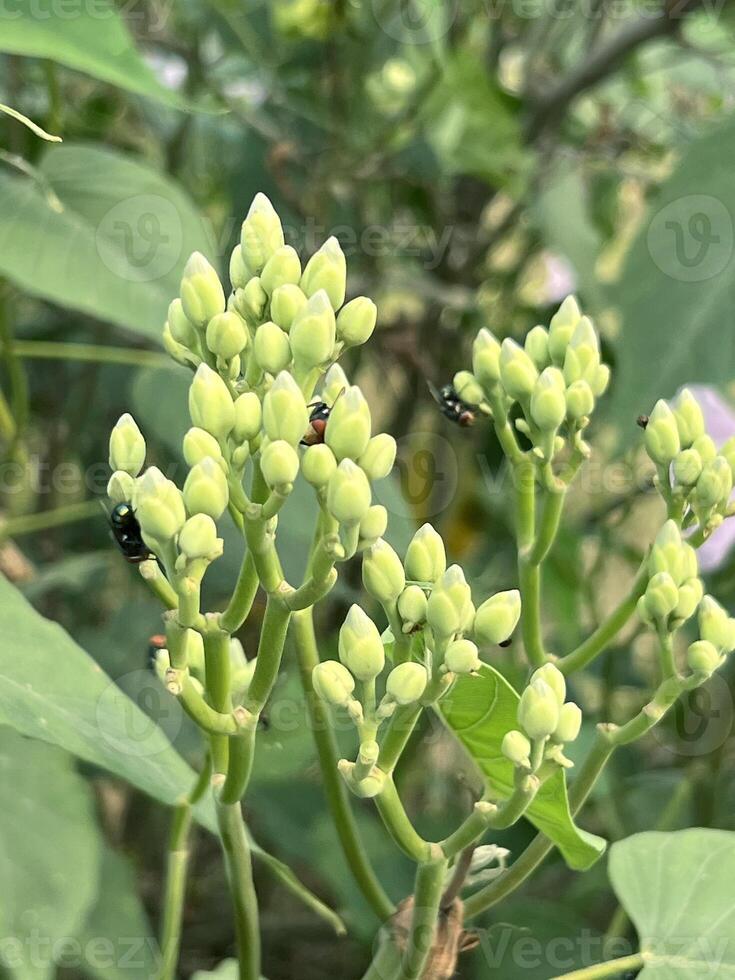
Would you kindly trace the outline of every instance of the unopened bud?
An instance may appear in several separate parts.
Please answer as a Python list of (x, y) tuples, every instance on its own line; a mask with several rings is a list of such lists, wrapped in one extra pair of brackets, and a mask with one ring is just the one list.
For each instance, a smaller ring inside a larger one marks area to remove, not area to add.
[(366, 297), (360, 296), (345, 304), (338, 314), (336, 321), (337, 338), (344, 343), (345, 347), (351, 347), (364, 344), (370, 337), (375, 329), (377, 318), (377, 308), (374, 302)]
[(119, 419), (111, 431), (109, 442), (109, 465), (112, 470), (122, 470), (135, 477), (139, 474), (145, 462), (146, 448), (145, 441), (134, 419), (129, 413), (125, 413)]
[(296, 316), (303, 310), (307, 303), (307, 298), (298, 285), (286, 284), (275, 289), (271, 297), (270, 316), (284, 331), (289, 332)]
[(239, 289), (244, 287), (253, 274), (248, 268), (243, 258), (241, 245), (238, 243), (232, 251), (229, 264), (229, 272), (231, 285), (233, 290)]
[(272, 296), (275, 290), (285, 285), (293, 285), (298, 286), (301, 276), (301, 265), (297, 252), (289, 245), (284, 245), (276, 250), (267, 261), (260, 275), (261, 284), (266, 292)]
[(481, 404), (485, 398), (484, 390), (474, 375), (468, 371), (459, 371), (454, 375), (452, 384), (459, 398), (465, 403), (470, 406), (475, 407)]
[(351, 699), (355, 688), (355, 681), (348, 669), (339, 662), (330, 660), (319, 663), (315, 666), (312, 673), (312, 684), (317, 696), (327, 703), (336, 706), (346, 706)]
[(210, 457), (206, 457), (192, 467), (186, 479), (183, 492), (187, 510), (189, 514), (207, 514), (214, 520), (220, 519), (226, 508), (229, 498), (227, 479), (221, 467), (216, 460)]
[(490, 388), (500, 380), (500, 361), (501, 345), (490, 331), (484, 328), (478, 332), (473, 344), (473, 355), (472, 359), (473, 373), (483, 386)]
[(427, 607), (427, 622), (437, 637), (447, 638), (461, 631), (466, 621), (468, 609), (471, 605), (471, 592), (461, 568), (457, 565), (451, 565), (435, 584), (429, 597)]
[(553, 363), (560, 367), (564, 364), (567, 348), (581, 316), (575, 297), (570, 295), (561, 304), (556, 314), (551, 318), (549, 330), (549, 353)]
[(203, 329), (212, 318), (225, 310), (225, 298), (223, 289), (216, 271), (201, 252), (194, 252), (186, 263), (181, 281), (180, 292), (183, 311), (194, 326)]
[(683, 582), (679, 587), (679, 591), (678, 602), (673, 614), (676, 620), (686, 621), (692, 616), (697, 609), (702, 599), (704, 593), (703, 584), (699, 578), (693, 577)]
[(206, 331), (206, 341), (208, 349), (213, 353), (224, 360), (230, 360), (241, 353), (247, 345), (249, 340), (247, 329), (241, 317), (236, 312), (225, 312), (215, 316), (209, 321)]
[(135, 503), (136, 515), (145, 537), (164, 543), (174, 538), (186, 521), (186, 512), (182, 492), (155, 467), (150, 467), (136, 483), (135, 494)]
[(344, 254), (338, 240), (332, 235), (309, 260), (304, 270), (300, 285), (307, 297), (312, 297), (321, 290), (325, 291), (333, 310), (338, 310), (344, 302), (346, 287), (346, 262)]
[(558, 368), (552, 367), (546, 367), (541, 373), (533, 389), (531, 397), (530, 410), (533, 421), (542, 431), (552, 431), (557, 429), (566, 416), (567, 411), (564, 378)]
[(685, 449), (691, 446), (701, 436), (705, 434), (705, 422), (701, 407), (692, 393), (689, 389), (684, 388), (679, 395), (674, 406), (674, 414), (678, 428), (681, 446)]
[(702, 472), (703, 466), (702, 460), (697, 451), (692, 448), (688, 448), (681, 451), (674, 460), (673, 465), (673, 470), (676, 481), (681, 485), (686, 486), (692, 486), (696, 484)]
[(388, 518), (387, 511), (385, 507), (381, 505), (372, 505), (360, 522), (359, 531), (360, 538), (366, 541), (375, 541), (383, 536), (387, 528)]
[(324, 290), (319, 290), (310, 297), (307, 303), (294, 319), (290, 331), (290, 341), (294, 359), (299, 364), (307, 368), (317, 367), (326, 363), (331, 356), (335, 346), (336, 334), (335, 316), (327, 294)]
[(719, 450), (719, 454), (725, 458), (729, 465), (734, 479), (735, 479), (735, 436), (727, 440)]
[(259, 326), (255, 334), (253, 345), (253, 352), (256, 362), (261, 369), (275, 375), (287, 367), (291, 363), (292, 355), (287, 334), (275, 323), (269, 320)]
[(334, 518), (341, 524), (347, 527), (359, 524), (366, 514), (371, 504), (371, 492), (369, 482), (363, 470), (350, 459), (343, 459), (329, 480), (327, 491), (327, 508)]
[(720, 651), (724, 653), (730, 653), (735, 647), (735, 636), (733, 632), (734, 621), (728, 617), (726, 612), (713, 597), (707, 595), (702, 600), (699, 607), (699, 614), (698, 619), (700, 636), (705, 640), (711, 643)]
[(262, 409), (260, 400), (255, 392), (247, 392), (237, 397), (234, 403), (235, 421), (233, 433), (235, 440), (239, 443), (248, 442), (256, 437), (261, 430), (262, 420)]
[(646, 610), (650, 618), (656, 621), (665, 621), (678, 605), (678, 589), (672, 576), (667, 572), (659, 572), (650, 579), (643, 598)]
[(393, 468), (395, 461), (397, 447), (395, 439), (387, 433), (380, 433), (370, 439), (365, 450), (358, 460), (359, 464), (371, 481), (376, 481), (387, 477)]
[(512, 730), (507, 732), (503, 738), (501, 745), (501, 752), (503, 756), (516, 766), (530, 768), (530, 761), (531, 745), (529, 739), (521, 732), (517, 730)]
[(587, 417), (592, 413), (595, 404), (593, 392), (586, 380), (578, 380), (570, 385), (567, 389), (565, 393), (567, 413), (568, 417), (574, 421)]
[(732, 476), (729, 465), (723, 457), (717, 456), (705, 465), (694, 489), (694, 502), (697, 507), (705, 510), (726, 502), (729, 498), (732, 488)]
[(582, 719), (582, 712), (579, 706), (573, 702), (568, 702), (561, 705), (559, 713), (559, 721), (553, 733), (554, 740), (559, 743), (567, 743), (575, 741), (578, 736), (581, 729)]
[(194, 326), (186, 315), (180, 298), (176, 298), (169, 304), (167, 317), (167, 321), (172, 338), (179, 344), (189, 349), (196, 343), (196, 331)]
[(395, 602), (405, 588), (405, 575), (402, 563), (396, 552), (386, 541), (381, 538), (369, 549), (364, 554), (362, 568), (362, 578), (366, 591), (374, 598), (383, 604), (389, 604)]
[(675, 521), (669, 519), (664, 524), (657, 535), (652, 548), (648, 564), (652, 573), (663, 572), (668, 572), (677, 584), (683, 580), (683, 559), (684, 555), (680, 530)]
[(529, 331), (525, 339), (524, 348), (526, 352), (532, 360), (539, 371), (543, 371), (549, 364), (549, 350), (548, 346), (549, 340), (548, 333), (543, 326), (537, 325)]
[(370, 681), (380, 674), (385, 664), (385, 652), (381, 638), (376, 626), (359, 605), (353, 604), (340, 630), (338, 644), (340, 661), (345, 665), (355, 678), (362, 681)]
[(407, 662), (398, 665), (389, 673), (386, 683), (386, 690), (391, 699), (400, 705), (406, 705), (414, 703), (420, 699), (424, 693), (428, 682), (428, 677), (426, 669), (423, 665), (413, 662)]
[(446, 571), (446, 557), (444, 544), (442, 538), (430, 524), (426, 523), (415, 533), (407, 549), (404, 564), (407, 578), (416, 582), (422, 582), (433, 583)]
[(186, 432), (183, 441), (183, 452), (185, 461), (190, 468), (194, 466), (206, 457), (210, 457), (218, 462), (220, 466), (225, 466), (219, 443), (210, 433), (201, 428), (193, 427)]
[(600, 364), (594, 372), (590, 380), (590, 384), (594, 395), (598, 397), (602, 396), (607, 389), (609, 385), (611, 374), (609, 365), (604, 364)]
[(218, 439), (225, 439), (233, 429), (235, 418), (233, 401), (226, 384), (219, 374), (205, 364), (200, 364), (189, 389), (189, 412), (194, 425), (205, 430)]
[(449, 644), (445, 652), (444, 663), (448, 671), (457, 674), (468, 674), (479, 670), (482, 665), (479, 655), (477, 646), (471, 641), (466, 639), (458, 639)]
[(503, 643), (509, 639), (517, 625), (521, 612), (521, 599), (519, 590), (510, 590), (493, 595), (480, 605), (476, 613), (474, 621), (474, 636), (481, 645), (487, 645)]
[(405, 626), (408, 626), (408, 631), (425, 621), (427, 610), (427, 598), (425, 592), (418, 585), (408, 585), (398, 598), (398, 612)]
[(704, 640), (698, 640), (690, 645), (687, 651), (687, 664), (692, 671), (709, 676), (722, 664), (722, 658), (715, 646), (711, 642)]
[(216, 526), (213, 519), (208, 515), (203, 513), (198, 513), (187, 520), (179, 533), (178, 544), (179, 551), (189, 560), (202, 559), (212, 560), (222, 554), (222, 539), (218, 538)]
[(318, 489), (327, 484), (337, 468), (337, 462), (330, 448), (324, 444), (316, 444), (307, 448), (302, 457), (301, 467), (304, 477), (308, 483)]
[(346, 458), (357, 460), (366, 450), (370, 440), (371, 426), (371, 418), (369, 406), (360, 389), (356, 386), (351, 386), (337, 399), (330, 413), (325, 432), (325, 441), (339, 461)]
[(530, 681), (540, 680), (544, 681), (547, 685), (555, 694), (560, 707), (564, 704), (566, 693), (566, 684), (564, 676), (553, 664), (548, 663), (534, 671)]
[(289, 372), (281, 371), (265, 396), (263, 403), (263, 423), (267, 436), (274, 441), (282, 439), (294, 446), (299, 443), (307, 429), (309, 420), (307, 407), (301, 390)]
[(558, 725), (560, 709), (556, 693), (542, 680), (534, 680), (523, 692), (518, 707), (518, 721), (521, 727), (528, 737), (532, 739), (543, 739), (551, 735)]
[(128, 503), (132, 501), (135, 488), (135, 479), (128, 472), (119, 470), (113, 473), (107, 485), (107, 495), (113, 504)]
[(667, 403), (663, 400), (659, 400), (651, 413), (645, 432), (644, 439), (647, 452), (652, 460), (662, 466), (668, 466), (680, 450), (680, 444), (679, 433), (675, 417)]
[(252, 324), (257, 323), (261, 320), (268, 298), (267, 294), (263, 288), (259, 277), (255, 276), (249, 280), (244, 287), (235, 291), (234, 298), (234, 308), (245, 320)]
[(578, 322), (571, 337), (564, 360), (564, 376), (566, 383), (570, 384), (578, 380), (586, 380), (591, 386), (595, 384), (597, 371), (600, 366), (599, 339), (590, 319), (584, 315)]
[(533, 362), (526, 352), (512, 339), (506, 338), (501, 345), (500, 362), (500, 371), (502, 384), (508, 394), (513, 398), (523, 401), (531, 395), (538, 376), (538, 372)]
[(269, 443), (262, 451), (260, 463), (263, 476), (268, 486), (273, 489), (287, 489), (292, 485), (298, 475), (299, 467), (299, 457), (294, 447), (284, 440), (277, 440)]
[(342, 368), (338, 363), (334, 363), (330, 367), (325, 376), (322, 388), (321, 397), (328, 405), (332, 406), (342, 394), (350, 385), (349, 381)]
[(263, 193), (258, 193), (254, 198), (241, 229), (241, 237), (242, 259), (254, 274), (259, 274), (271, 256), (284, 245), (284, 236), (280, 220), (269, 199)]

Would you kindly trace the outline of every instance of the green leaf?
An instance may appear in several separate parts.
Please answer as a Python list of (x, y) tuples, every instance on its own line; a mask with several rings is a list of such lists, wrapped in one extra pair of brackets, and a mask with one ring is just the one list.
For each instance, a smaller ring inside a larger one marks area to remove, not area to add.
[(645, 964), (639, 980), (701, 980), (705, 977), (735, 976), (735, 907), (733, 903), (732, 884), (735, 873), (735, 832), (694, 828), (671, 833), (657, 832), (641, 833), (614, 844), (610, 851), (609, 874), (617, 896), (636, 927)]
[[(173, 748), (160, 727), (114, 684), (87, 653), (79, 647), (60, 626), (40, 616), (5, 578), (0, 575), (0, 678), (0, 723), (12, 726), (21, 733), (58, 745), (78, 757), (114, 773), (165, 804), (173, 804), (194, 785), (194, 773)], [(211, 802), (200, 804), (198, 814), (211, 829), (215, 824)]]
[[(481, 771), (491, 796), (505, 800), (513, 791), (513, 767), (501, 754), (502, 739), (508, 731), (517, 727), (518, 694), (498, 672), (484, 664), (477, 676), (460, 677), (446, 698), (440, 702), (440, 710), (445, 722), (458, 738)], [(556, 844), (568, 865), (576, 870), (583, 870), (592, 865), (604, 852), (606, 844), (604, 840), (577, 827), (570, 813), (564, 771), (560, 770), (545, 781), (526, 815), (533, 824)]]
[(0, 172), (0, 273), (31, 294), (159, 340), (169, 303), (178, 293), (182, 269), (191, 252), (198, 249), (212, 258), (214, 252), (206, 228), (194, 205), (177, 185), (148, 166), (109, 150), (66, 144), (46, 150), (37, 169), (37, 180)]
[(689, 144), (678, 167), (652, 201), (638, 237), (630, 251), (616, 293), (619, 297), (622, 329), (617, 342), (618, 360), (613, 377), (612, 412), (630, 438), (635, 434), (634, 420), (637, 414), (650, 411), (658, 397), (671, 398), (679, 387), (688, 382), (729, 383), (735, 372), (735, 353), (730, 322), (734, 298), (733, 253), (735, 238), (735, 190), (729, 162), (735, 153), (735, 119), (721, 129)]
[(12, 54), (49, 59), (130, 92), (148, 97), (177, 108), (187, 108), (187, 102), (175, 92), (162, 85), (136, 49), (126, 25), (111, 2), (98, 0), (92, 5), (79, 5), (70, 12), (51, 0), (0, 0), (0, 51)]
[(8, 115), (12, 118), (20, 122), (33, 132), (37, 136), (49, 142), (62, 142), (61, 137), (49, 133), (29, 118), (23, 114), (9, 106), (0, 103), (0, 112)]
[(85, 919), (96, 894), (100, 864), (100, 842), (95, 819), (94, 801), (88, 786), (76, 772), (71, 758), (61, 750), (22, 736), (4, 726), (0, 731), (0, 878), (3, 898), (0, 904), (0, 934), (3, 938), (2, 961), (13, 977), (23, 980), (50, 977), (55, 973), (51, 950), (57, 943), (56, 956), (63, 954), (61, 941), (75, 935)]

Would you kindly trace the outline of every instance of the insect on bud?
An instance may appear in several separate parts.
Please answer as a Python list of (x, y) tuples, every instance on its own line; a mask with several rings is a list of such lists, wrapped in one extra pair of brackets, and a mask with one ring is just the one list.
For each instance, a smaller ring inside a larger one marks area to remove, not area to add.
[(337, 462), (330, 448), (324, 444), (315, 444), (307, 448), (302, 457), (301, 466), (304, 477), (308, 483), (318, 489), (327, 484), (337, 468)]
[(374, 598), (383, 604), (390, 604), (396, 601), (405, 587), (405, 575), (403, 566), (399, 557), (393, 548), (381, 538), (364, 554), (362, 566), (362, 578), (366, 591)]
[(548, 367), (543, 370), (536, 383), (531, 396), (530, 411), (534, 423), (543, 431), (553, 431), (557, 429), (566, 416), (567, 410), (564, 379), (558, 368)]
[(562, 303), (550, 321), (548, 347), (550, 356), (553, 363), (560, 367), (564, 364), (567, 348), (581, 316), (575, 297), (570, 295)]
[(109, 464), (111, 469), (124, 471), (135, 477), (139, 474), (145, 462), (146, 448), (145, 441), (134, 419), (129, 413), (125, 413), (119, 419), (111, 431), (109, 442)]
[(651, 413), (644, 435), (644, 440), (647, 452), (652, 460), (662, 466), (668, 466), (680, 451), (680, 442), (679, 433), (675, 417), (667, 403), (663, 400), (659, 400)]
[(235, 440), (239, 443), (248, 442), (256, 437), (260, 432), (262, 423), (262, 409), (260, 400), (255, 392), (248, 392), (239, 396), (234, 403), (235, 420), (233, 433)]
[(381, 638), (376, 626), (359, 605), (353, 604), (339, 632), (338, 648), (340, 660), (357, 680), (370, 681), (380, 674), (385, 664), (385, 652)]
[(247, 215), (242, 225), (240, 242), (242, 259), (246, 265), (255, 274), (259, 274), (271, 256), (284, 245), (284, 235), (279, 217), (266, 195), (259, 193), (254, 197)]
[(185, 481), (183, 493), (188, 513), (192, 515), (201, 513), (209, 515), (213, 520), (219, 519), (226, 509), (229, 498), (227, 479), (221, 467), (216, 460), (210, 457), (206, 457), (192, 467)]
[(399, 597), (397, 605), (399, 614), (403, 622), (405, 632), (410, 632), (415, 626), (424, 622), (426, 618), (427, 608), (427, 598), (425, 592), (418, 585), (408, 585)]
[(449, 672), (457, 674), (468, 674), (478, 671), (482, 665), (477, 647), (471, 640), (461, 639), (451, 642), (445, 651), (444, 664)]
[(359, 524), (366, 514), (371, 504), (371, 492), (369, 482), (363, 470), (350, 459), (343, 459), (330, 478), (327, 488), (327, 508), (334, 518), (342, 525), (349, 527)]
[(370, 439), (364, 452), (359, 458), (358, 462), (371, 481), (376, 481), (387, 477), (393, 468), (395, 461), (397, 448), (395, 439), (387, 433), (380, 433)]
[(344, 302), (346, 287), (346, 262), (344, 254), (338, 240), (332, 235), (309, 260), (302, 275), (300, 285), (307, 297), (312, 297), (321, 290), (325, 292), (334, 311), (338, 310)]
[(471, 593), (462, 570), (458, 565), (451, 565), (435, 584), (427, 602), (427, 622), (436, 636), (445, 639), (461, 631), (466, 621), (468, 610), (471, 605)]
[(263, 424), (268, 438), (274, 441), (282, 439), (294, 446), (298, 444), (306, 431), (309, 423), (308, 412), (302, 392), (291, 375), (285, 371), (281, 371), (265, 396), (263, 403)]
[(518, 723), (530, 739), (545, 739), (553, 733), (559, 723), (559, 705), (556, 693), (542, 680), (538, 679), (532, 682), (523, 692), (518, 707)]
[(446, 557), (444, 545), (442, 538), (430, 524), (426, 523), (415, 533), (406, 551), (404, 565), (408, 579), (417, 582), (433, 583), (446, 571)]
[(370, 441), (371, 425), (370, 409), (365, 398), (357, 386), (351, 386), (335, 401), (326, 426), (325, 441), (339, 461), (346, 458), (357, 460), (366, 450)]
[(509, 639), (516, 627), (521, 613), (521, 599), (519, 590), (510, 590), (493, 595), (480, 605), (476, 613), (473, 627), (475, 639), (482, 645), (491, 645), (503, 643)]
[(189, 390), (189, 412), (194, 425), (205, 430), (218, 439), (225, 439), (234, 427), (235, 414), (233, 402), (226, 384), (219, 374), (205, 364), (201, 364), (196, 371)]
[(412, 662), (407, 662), (398, 665), (389, 673), (386, 683), (386, 690), (389, 697), (399, 705), (406, 705), (414, 703), (420, 699), (424, 693), (428, 682), (428, 677), (426, 669), (423, 665)]
[(482, 387), (472, 373), (468, 371), (460, 371), (455, 374), (452, 381), (452, 385), (456, 393), (460, 400), (471, 407), (475, 407), (481, 404), (485, 400), (485, 395)]
[(256, 362), (261, 369), (273, 375), (277, 374), (284, 369), (291, 363), (292, 357), (291, 350), (287, 334), (275, 323), (271, 321), (267, 321), (259, 326), (255, 334), (253, 345), (253, 352)]
[(158, 542), (165, 543), (174, 538), (186, 521), (186, 512), (182, 493), (172, 481), (168, 480), (158, 468), (150, 467), (136, 483), (135, 500), (136, 517), (145, 536)]
[(107, 485), (107, 495), (113, 504), (128, 503), (132, 500), (135, 488), (135, 478), (125, 471), (119, 470), (113, 473)]
[(262, 451), (260, 464), (264, 479), (270, 488), (288, 493), (299, 472), (299, 457), (294, 447), (284, 440), (278, 440), (269, 443)]
[(222, 554), (223, 544), (222, 539), (218, 538), (216, 526), (213, 519), (208, 514), (200, 513), (188, 519), (180, 531), (178, 541), (178, 549), (188, 560), (204, 559), (213, 560)]
[(334, 313), (327, 294), (324, 290), (319, 290), (310, 297), (307, 303), (294, 319), (290, 331), (290, 339), (294, 360), (303, 367), (310, 368), (321, 366), (329, 360), (334, 349), (336, 337), (336, 326)]
[(194, 326), (203, 330), (212, 318), (225, 310), (225, 296), (219, 277), (210, 262), (199, 252), (194, 252), (185, 265), (180, 288), (181, 301), (184, 313)]
[(538, 377), (538, 372), (533, 362), (526, 352), (512, 339), (506, 338), (501, 345), (500, 360), (500, 375), (503, 386), (510, 397), (519, 400), (524, 400), (530, 396)]
[(531, 766), (530, 760), (531, 746), (529, 739), (521, 732), (517, 730), (512, 730), (507, 732), (503, 738), (501, 745), (501, 752), (504, 757), (516, 766), (527, 768)]
[(240, 316), (234, 312), (226, 312), (215, 315), (209, 322), (206, 329), (206, 341), (208, 349), (213, 353), (224, 360), (230, 360), (241, 353), (248, 345), (249, 337), (246, 326)]
[(364, 344), (371, 336), (375, 328), (377, 320), (377, 308), (374, 302), (367, 297), (359, 296), (347, 303), (340, 311), (336, 320), (336, 330), (338, 339), (344, 344), (346, 348)]
[(270, 315), (282, 330), (289, 332), (296, 316), (303, 310), (307, 303), (307, 298), (298, 285), (286, 284), (276, 288), (271, 297)]
[(336, 706), (345, 706), (350, 701), (355, 688), (355, 681), (348, 669), (339, 662), (330, 660), (319, 663), (314, 668), (312, 674), (312, 684), (317, 696), (327, 703)]
[(674, 414), (679, 432), (680, 442), (683, 449), (689, 448), (701, 436), (705, 434), (705, 422), (701, 407), (689, 389), (684, 388), (679, 395), (674, 405)]
[(284, 245), (276, 250), (267, 261), (260, 275), (261, 284), (266, 293), (272, 296), (276, 289), (285, 285), (293, 285), (297, 286), (301, 277), (301, 264), (297, 253), (290, 245)]

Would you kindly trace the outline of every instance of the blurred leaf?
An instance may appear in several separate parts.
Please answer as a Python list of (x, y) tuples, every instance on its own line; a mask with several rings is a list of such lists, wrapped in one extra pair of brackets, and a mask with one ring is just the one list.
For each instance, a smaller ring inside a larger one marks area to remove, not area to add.
[(83, 948), (81, 967), (84, 973), (96, 980), (129, 980), (133, 968), (139, 977), (152, 977), (156, 975), (158, 949), (138, 894), (132, 866), (125, 858), (108, 847), (103, 847), (102, 854), (100, 884), (96, 899), (84, 926), (76, 935)]
[[(503, 737), (508, 731), (517, 727), (517, 707), (520, 697), (500, 674), (488, 665), (483, 665), (478, 675), (458, 678), (449, 695), (440, 702), (440, 711), (446, 723), (458, 738), (482, 772), (492, 798), (506, 799), (513, 790), (513, 765), (503, 757), (500, 748)], [(605, 850), (605, 840), (577, 828), (570, 813), (564, 770), (560, 770), (545, 781), (526, 815), (530, 822), (555, 843), (569, 866), (577, 870), (584, 870), (595, 862)]]
[(725, 976), (735, 972), (735, 909), (732, 896), (732, 883), (735, 872), (735, 833), (712, 829), (695, 828), (671, 833), (651, 832), (635, 835), (612, 845), (608, 872), (616, 894), (636, 927), (645, 964), (639, 980), (696, 980), (708, 976)]
[[(0, 724), (9, 724), (20, 732), (60, 746), (78, 757), (110, 771), (162, 802), (173, 805), (194, 783), (194, 773), (175, 751), (161, 729), (107, 677), (91, 657), (77, 645), (61, 627), (39, 615), (4, 577), (0, 576), (0, 634), (4, 638), (0, 650)], [(215, 826), (211, 803), (207, 801), (199, 806), (198, 814), (209, 827)]]
[(213, 251), (205, 225), (191, 201), (174, 182), (145, 165), (106, 149), (67, 145), (47, 149), (38, 167), (38, 180), (0, 172), (0, 272), (29, 293), (159, 340), (169, 302), (178, 294), (181, 271), (191, 252), (198, 249), (212, 257)]
[(17, 980), (50, 977), (55, 973), (51, 950), (58, 943), (56, 956), (63, 947), (61, 941), (77, 934), (93, 902), (99, 877), (100, 843), (95, 820), (93, 799), (87, 784), (76, 772), (71, 757), (61, 750), (22, 736), (4, 726), (0, 731), (0, 876), (3, 896), (0, 906), (0, 933), (4, 938), (2, 963)]
[(622, 330), (617, 342), (618, 364), (615, 372), (611, 410), (617, 420), (626, 423), (625, 432), (635, 432), (630, 422), (639, 412), (649, 412), (658, 397), (671, 398), (682, 384), (692, 382), (727, 383), (735, 376), (735, 345), (732, 341), (731, 314), (733, 303), (733, 250), (735, 239), (735, 191), (729, 162), (735, 151), (735, 119), (731, 119), (724, 127), (689, 144), (678, 167), (653, 198), (638, 238), (632, 246), (616, 291), (620, 299)]
[(0, 20), (3, 26), (0, 35), (0, 51), (12, 54), (49, 59), (131, 92), (151, 98), (177, 108), (185, 108), (188, 104), (178, 94), (162, 85), (136, 49), (125, 23), (113, 5), (105, 0), (96, 0), (93, 5), (82, 5), (70, 11), (50, 0), (0, 0)]

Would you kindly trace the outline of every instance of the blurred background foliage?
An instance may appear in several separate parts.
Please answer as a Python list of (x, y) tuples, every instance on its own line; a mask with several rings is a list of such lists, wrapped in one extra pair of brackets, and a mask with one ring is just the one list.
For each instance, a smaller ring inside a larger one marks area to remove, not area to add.
[[(735, 376), (732, 255), (735, 214), (735, 13), (726, 0), (609, 4), (604, 0), (421, 0), (276, 0), (266, 2), (132, 0), (0, 0), (0, 100), (64, 139), (60, 146), (45, 142), (9, 115), (0, 114), (0, 438), (3, 460), (0, 568), (42, 614), (61, 623), (164, 730), (190, 764), (200, 761), (197, 740), (145, 671), (148, 637), (160, 628), (159, 610), (111, 545), (102, 506), (109, 427), (130, 408), (147, 434), (151, 462), (181, 475), (180, 438), (186, 427), (185, 380), (160, 351), (160, 331), (187, 255), (198, 248), (222, 269), (254, 193), (268, 193), (282, 216), (289, 240), (306, 254), (336, 233), (348, 257), (350, 294), (370, 294), (379, 305), (379, 328), (366, 350), (348, 354), (347, 373), (365, 388), (378, 426), (399, 438), (398, 473), (380, 489), (399, 551), (420, 521), (434, 521), (480, 593), (514, 585), (514, 556), (499, 451), (486, 425), (459, 431), (438, 413), (426, 383), (440, 385), (468, 363), (468, 345), (480, 325), (519, 338), (573, 290), (600, 327), (614, 380), (593, 427), (598, 456), (585, 470), (544, 585), (551, 649), (569, 650), (619, 598), (660, 514), (636, 445), (636, 418), (687, 381), (717, 385), (727, 399)], [(0, 937), (39, 925), (52, 937), (146, 936), (157, 920), (167, 813), (152, 800), (104, 773), (91, 753), (80, 769), (68, 754), (0, 729), (2, 880), (14, 882), (0, 904)], [(367, 960), (376, 925), (351, 881), (327, 815), (294, 663), (287, 659), (260, 749), (247, 811), (254, 834), (346, 919), (351, 937), (338, 940), (259, 863), (268, 978), (357, 977)], [(655, 737), (617, 757), (582, 824), (614, 840), (649, 827), (711, 826), (734, 829), (730, 677), (717, 677)], [(630, 935), (607, 883), (605, 865), (575, 877), (555, 859), (514, 899), (484, 916), (481, 947), (462, 959), (462, 977), (547, 978), (554, 968), (518, 955), (517, 941)], [(474, 779), (458, 748), (437, 726), (428, 726), (413, 743), (402, 784), (424, 835), (439, 834), (455, 816)], [(181, 976), (209, 969), (232, 952), (232, 937), (216, 841), (200, 832), (187, 904)], [(573, 692), (591, 718), (616, 716), (638, 702), (652, 664), (648, 641), (630, 630)], [(395, 900), (409, 892), (409, 868), (383, 834), (369, 807), (356, 808), (377, 867)], [(286, 574), (305, 560), (309, 496), (296, 493), (282, 519)], [(359, 568), (350, 568), (319, 620), (323, 656), (334, 646), (334, 623), (360, 592)], [(60, 976), (111, 979), (148, 974), (153, 946), (134, 970), (57, 955)], [(234, 536), (208, 582), (210, 606), (220, 603), (240, 561)], [(732, 563), (721, 550), (709, 586), (726, 603), (735, 597)], [(499, 664), (511, 682), (525, 669), (518, 650), (500, 651)], [(532, 832), (522, 824), (497, 841), (517, 853)], [(6, 967), (9, 976), (32, 980), (54, 972)], [(63, 671), (64, 663), (48, 658), (43, 669)]]

